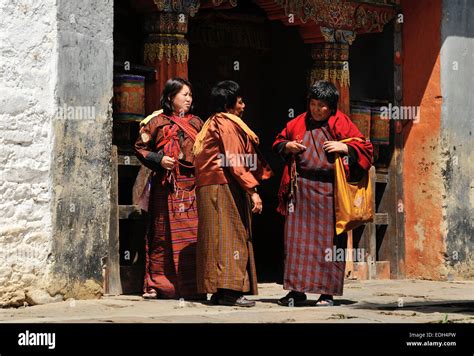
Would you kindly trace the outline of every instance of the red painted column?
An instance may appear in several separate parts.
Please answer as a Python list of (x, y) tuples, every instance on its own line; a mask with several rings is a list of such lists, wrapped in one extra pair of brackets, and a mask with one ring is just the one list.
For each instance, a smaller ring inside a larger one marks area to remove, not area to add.
[(149, 114), (157, 109), (160, 105), (161, 92), (165, 84), (168, 79), (176, 76), (188, 78), (188, 68), (189, 46), (185, 35), (187, 31), (188, 20), (187, 15), (176, 13), (155, 12), (145, 16), (145, 31), (147, 35), (144, 45), (144, 64), (153, 67), (157, 70), (157, 81), (152, 83), (147, 83), (146, 90), (147, 99), (146, 102), (146, 112)]

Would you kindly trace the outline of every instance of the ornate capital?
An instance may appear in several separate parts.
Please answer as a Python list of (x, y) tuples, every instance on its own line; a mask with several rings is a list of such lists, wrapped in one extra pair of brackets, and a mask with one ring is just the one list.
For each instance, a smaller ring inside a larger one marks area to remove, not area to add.
[(311, 48), (311, 53), (313, 60), (318, 61), (347, 61), (349, 58), (349, 45), (341, 43), (320, 43), (316, 44), (313, 44)]
[(169, 12), (157, 12), (146, 15), (144, 29), (148, 35), (144, 44), (144, 62), (150, 64), (156, 62), (160, 62), (164, 60), (169, 64), (173, 61), (177, 63), (187, 63), (189, 56), (189, 44), (185, 37), (188, 27), (188, 16), (183, 13)]
[(170, 12), (158, 12), (149, 14), (145, 18), (144, 29), (146, 33), (151, 34), (164, 34), (162, 33), (171, 34), (186, 34), (188, 27), (188, 20), (185, 14), (174, 13)]
[(356, 37), (356, 33), (353, 31), (347, 30), (333, 29), (321, 26), (321, 32), (326, 42), (330, 42), (333, 43), (335, 42), (348, 44), (350, 45), (354, 41)]
[(317, 44), (312, 44), (311, 53), (314, 63), (310, 75), (310, 84), (317, 80), (323, 80), (330, 81), (344, 87), (349, 87), (350, 81), (348, 62), (349, 56), (349, 45), (340, 43), (321, 43)]
[(174, 12), (194, 16), (197, 12), (199, 10), (200, 4), (199, 0), (154, 0), (158, 11), (169, 12)]
[(144, 59), (145, 63), (152, 63), (157, 61), (161, 62), (164, 58), (168, 64), (173, 60), (177, 63), (187, 63), (189, 56), (189, 47), (188, 42), (182, 34), (152, 34), (144, 45)]

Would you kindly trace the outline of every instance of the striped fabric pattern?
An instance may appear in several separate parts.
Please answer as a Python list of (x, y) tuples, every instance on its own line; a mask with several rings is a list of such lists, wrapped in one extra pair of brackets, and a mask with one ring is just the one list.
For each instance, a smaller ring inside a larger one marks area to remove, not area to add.
[(197, 245), (197, 284), (199, 293), (215, 293), (220, 288), (233, 290), (256, 295), (258, 291), (253, 249), (250, 233), (251, 219), (249, 196), (235, 183), (226, 184), (198, 187), (196, 191), (199, 216), (198, 240)]
[(332, 138), (326, 126), (317, 125), (307, 130), (303, 139), (303, 144), (307, 147), (307, 151), (297, 156), (298, 186), (294, 208), (294, 212), (288, 214), (285, 225), (285, 258), (284, 289), (311, 293), (335, 295), (342, 295), (345, 265), (344, 261), (339, 262), (333, 261), (332, 256), (330, 261), (326, 261), (326, 254), (333, 251), (333, 247), (336, 243), (337, 248), (344, 248), (345, 236), (341, 235), (336, 237), (335, 232), (333, 200), (333, 173), (334, 155), (325, 153), (322, 146), (325, 141)]
[[(196, 246), (198, 219), (194, 191), (190, 192), (171, 192), (157, 181), (152, 183), (150, 215), (155, 218), (147, 235), (146, 252), (146, 268), (144, 288), (145, 292), (152, 288), (158, 291), (159, 296), (167, 298), (197, 297), (196, 276)], [(178, 176), (177, 182), (181, 188), (186, 189), (191, 188), (194, 183), (194, 177)]]

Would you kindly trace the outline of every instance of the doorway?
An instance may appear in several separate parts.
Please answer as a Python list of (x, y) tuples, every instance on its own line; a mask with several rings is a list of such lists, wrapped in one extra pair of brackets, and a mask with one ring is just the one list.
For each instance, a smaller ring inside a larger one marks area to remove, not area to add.
[(271, 151), (271, 146), (276, 136), (285, 126), (287, 122), (305, 110), (307, 83), (307, 69), (310, 68), (311, 58), (309, 48), (304, 44), (296, 27), (286, 27), (279, 21), (269, 21), (264, 11), (249, 0), (239, 2), (237, 7), (230, 9), (201, 9), (195, 17), (190, 19), (188, 33), (190, 56), (188, 64), (189, 78), (194, 87), (195, 113), (203, 119), (207, 119), (210, 92), (213, 85), (222, 80), (234, 80), (241, 86), (246, 107), (243, 119), (260, 138), (260, 149), (275, 173), (274, 177), (263, 183), (259, 190), (264, 206), (262, 215), (254, 215), (253, 224), (253, 238), (257, 271), (259, 282), (283, 282), (283, 240), (284, 218), (276, 212), (278, 190), (284, 161)]

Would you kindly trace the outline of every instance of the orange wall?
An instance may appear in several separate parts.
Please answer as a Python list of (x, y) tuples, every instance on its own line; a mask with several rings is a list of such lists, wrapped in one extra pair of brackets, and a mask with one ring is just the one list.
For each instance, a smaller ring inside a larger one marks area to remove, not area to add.
[(446, 249), (444, 239), (442, 213), (443, 182), (441, 176), (439, 145), (441, 113), (440, 62), (440, 44), (441, 0), (405, 0), (401, 2), (404, 17), (403, 34), (403, 106), (420, 106), (420, 121), (416, 124), (409, 123), (404, 130), (404, 139), (405, 143), (403, 165), (405, 224), (405, 272), (407, 278), (443, 279), (444, 253)]

